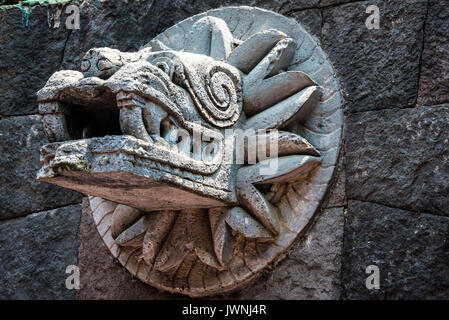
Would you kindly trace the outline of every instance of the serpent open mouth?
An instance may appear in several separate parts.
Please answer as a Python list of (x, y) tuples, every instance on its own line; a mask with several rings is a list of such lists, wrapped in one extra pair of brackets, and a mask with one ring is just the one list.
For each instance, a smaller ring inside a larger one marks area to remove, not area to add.
[[(126, 64), (109, 78), (86, 77), (79, 71), (61, 71), (54, 74), (38, 94), (39, 110), (42, 115), (46, 135), (52, 143), (42, 147), (43, 166), (38, 175), (39, 179), (122, 203), (133, 204), (137, 197), (146, 196), (147, 201), (139, 207), (145, 210), (160, 208), (161, 200), (166, 199), (165, 209), (177, 209), (188, 201), (192, 207), (208, 207), (235, 203), (232, 185), (228, 182), (232, 166), (223, 164), (223, 133), (205, 124), (195, 105), (194, 86), (184, 83), (185, 89), (174, 83), (186, 79), (179, 79), (181, 70), (171, 71), (166, 55), (154, 56), (155, 64), (145, 61)], [(236, 100), (236, 94), (232, 97), (222, 93), (222, 97)], [(219, 176), (224, 183), (217, 182)], [(200, 140), (194, 140), (196, 134)]]

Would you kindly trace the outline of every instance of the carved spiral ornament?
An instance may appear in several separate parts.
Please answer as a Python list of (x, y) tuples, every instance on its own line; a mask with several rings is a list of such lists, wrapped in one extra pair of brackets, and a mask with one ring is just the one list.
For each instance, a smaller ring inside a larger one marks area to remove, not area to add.
[(236, 122), (240, 115), (241, 93), (241, 88), (239, 82), (235, 75), (231, 73), (226, 69), (217, 65), (210, 68), (205, 77), (205, 86), (209, 99), (211, 103), (206, 102), (200, 106), (200, 111), (205, 118), (216, 127), (226, 127), (230, 126)]
[(192, 73), (188, 79), (189, 80), (188, 89), (192, 96), (196, 107), (204, 118), (215, 127), (222, 128), (229, 127), (236, 123), (240, 116), (242, 99), (242, 89), (240, 83), (239, 75), (231, 71), (223, 65), (217, 64), (210, 67), (203, 77)]

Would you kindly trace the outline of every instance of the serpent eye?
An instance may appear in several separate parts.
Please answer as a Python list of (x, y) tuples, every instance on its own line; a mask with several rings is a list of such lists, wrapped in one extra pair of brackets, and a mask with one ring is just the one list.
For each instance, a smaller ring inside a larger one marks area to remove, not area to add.
[(174, 70), (172, 61), (168, 59), (158, 59), (158, 60), (154, 62), (154, 65), (163, 71), (164, 71), (165, 74), (167, 74), (171, 81), (173, 77), (173, 70)]
[(154, 65), (166, 73), (171, 79), (172, 71), (168, 63), (164, 61), (159, 61)]

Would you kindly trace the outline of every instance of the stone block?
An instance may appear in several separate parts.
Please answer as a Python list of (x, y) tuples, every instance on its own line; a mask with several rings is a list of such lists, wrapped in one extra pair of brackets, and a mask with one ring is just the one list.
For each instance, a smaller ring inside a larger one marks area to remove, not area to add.
[[(343, 299), (449, 299), (449, 253), (447, 241), (447, 236), (449, 228), (449, 218), (447, 217), (416, 213), (375, 204), (349, 200), (345, 230), (344, 251), (342, 265)], [(376, 265), (379, 269), (380, 278), (379, 289), (368, 290), (365, 285), (366, 278), (370, 275), (365, 272), (368, 265)]]
[(52, 210), (35, 213), (22, 218), (13, 219), (6, 221), (0, 221), (0, 299), (74, 299), (77, 291), (66, 289), (66, 278), (71, 275), (65, 273), (68, 265), (77, 265), (77, 256), (79, 244), (78, 236), (81, 210), (80, 205), (73, 205)]

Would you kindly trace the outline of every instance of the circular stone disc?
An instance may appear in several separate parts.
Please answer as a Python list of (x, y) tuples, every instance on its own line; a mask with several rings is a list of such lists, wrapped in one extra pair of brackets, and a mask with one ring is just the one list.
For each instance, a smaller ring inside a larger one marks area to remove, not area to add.
[(275, 205), (279, 208), (281, 225), (279, 237), (273, 242), (260, 242), (250, 239), (242, 240), (228, 270), (219, 271), (202, 263), (198, 260), (183, 263), (179, 269), (188, 270), (181, 275), (161, 273), (145, 263), (140, 257), (142, 248), (120, 247), (114, 243), (110, 229), (112, 214), (117, 204), (97, 197), (90, 197), (90, 202), (96, 226), (105, 243), (111, 252), (129, 272), (142, 281), (152, 286), (175, 293), (180, 293), (195, 297), (226, 293), (239, 288), (255, 279), (266, 269), (273, 266), (283, 258), (295, 240), (303, 231), (317, 211), (329, 185), (337, 162), (340, 148), (343, 122), (342, 101), (339, 84), (329, 60), (315, 39), (296, 21), (270, 11), (251, 7), (227, 7), (206, 12), (187, 19), (166, 30), (155, 38), (174, 50), (183, 50), (188, 33), (195, 22), (202, 17), (211, 16), (223, 19), (236, 39), (245, 40), (255, 33), (269, 29), (276, 29), (283, 32), (296, 41), (297, 50), (288, 70), (302, 71), (310, 76), (323, 90), (321, 102), (316, 106), (307, 120), (289, 127), (289, 131), (294, 131), (304, 137), (321, 153), (322, 163), (307, 179), (293, 184), (286, 184), (282, 187), (284, 191), (280, 199)]

